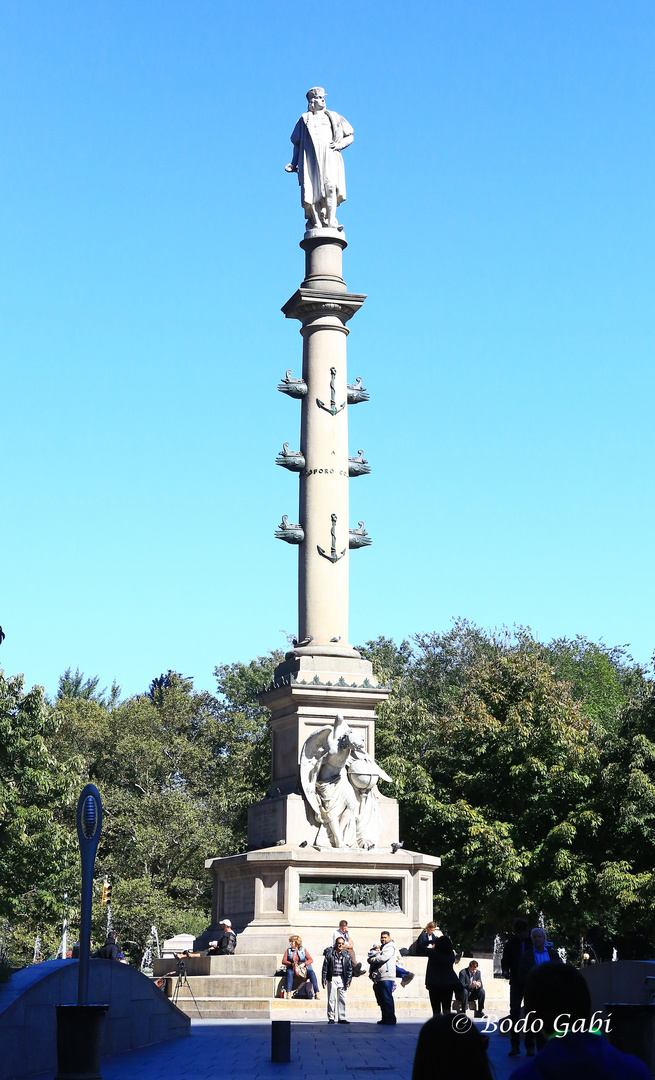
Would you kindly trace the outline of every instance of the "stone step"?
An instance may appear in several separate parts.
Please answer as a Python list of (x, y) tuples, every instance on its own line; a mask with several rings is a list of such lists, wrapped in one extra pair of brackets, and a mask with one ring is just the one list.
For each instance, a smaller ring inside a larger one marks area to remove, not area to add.
[[(272, 976), (281, 966), (281, 952), (279, 953), (241, 954), (207, 957), (183, 957), (187, 976), (248, 975)], [(153, 959), (153, 977), (162, 977), (176, 970), (177, 960), (173, 958)]]
[[(281, 1019), (318, 1021), (326, 1015), (327, 1001), (325, 993), (319, 1000), (242, 997), (228, 997), (195, 995), (195, 1000), (181, 988), (176, 1003), (181, 1010), (191, 1017), (234, 1019), (239, 1018)], [(428, 997), (417, 999), (399, 999), (396, 995), (394, 999), (397, 1016), (406, 1018), (428, 1019), (431, 1013)], [(350, 1019), (361, 1019), (374, 1018), (380, 1011), (372, 992), (370, 998), (348, 999), (347, 1014)], [(485, 1013), (499, 1017), (507, 1013), (506, 1003), (485, 1004)]]
[[(280, 999), (284, 984), (281, 976), (246, 975), (212, 975), (210, 976), (189, 976), (189, 986), (195, 998)], [(417, 975), (406, 987), (402, 987), (398, 979), (396, 993), (396, 1000), (428, 1000), (428, 993), (421, 978)], [(372, 983), (367, 976), (361, 976), (352, 980), (348, 993), (349, 1000), (373, 999)], [(507, 1011), (509, 998), (501, 993), (506, 987), (495, 980), (491, 990), (487, 992), (486, 1009), (492, 1008)], [(166, 994), (171, 997), (177, 984), (174, 978), (168, 980)], [(184, 984), (179, 984), (179, 996), (190, 996)], [(299, 982), (295, 981), (294, 988), (298, 988)], [(321, 989), (321, 997), (327, 993)], [(308, 999), (290, 999), (303, 1001)]]

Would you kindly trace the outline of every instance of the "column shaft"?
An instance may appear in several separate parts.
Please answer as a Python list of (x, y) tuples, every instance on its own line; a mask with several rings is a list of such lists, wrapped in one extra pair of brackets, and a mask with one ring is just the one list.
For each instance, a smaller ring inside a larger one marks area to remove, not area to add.
[[(300, 476), (299, 517), (305, 531), (305, 540), (299, 550), (299, 640), (313, 636), (315, 644), (328, 644), (333, 638), (348, 643), (349, 484), (348, 475), (348, 436), (346, 328), (335, 316), (321, 316), (303, 325), (303, 377), (309, 389), (302, 405), (301, 430), (301, 448), (306, 460), (306, 469)], [(334, 416), (328, 409), (339, 409)]]

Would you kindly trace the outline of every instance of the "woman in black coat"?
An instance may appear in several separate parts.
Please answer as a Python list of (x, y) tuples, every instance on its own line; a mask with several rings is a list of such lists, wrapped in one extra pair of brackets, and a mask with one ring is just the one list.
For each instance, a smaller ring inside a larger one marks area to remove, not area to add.
[(461, 1003), (463, 996), (463, 988), (454, 970), (456, 956), (451, 939), (444, 934), (435, 939), (434, 947), (429, 950), (425, 984), (430, 998), (433, 1014), (450, 1012), (453, 994)]
[(432, 949), (437, 939), (436, 928), (436, 923), (429, 922), (419, 936), (416, 943), (416, 954), (419, 955), (429, 956)]

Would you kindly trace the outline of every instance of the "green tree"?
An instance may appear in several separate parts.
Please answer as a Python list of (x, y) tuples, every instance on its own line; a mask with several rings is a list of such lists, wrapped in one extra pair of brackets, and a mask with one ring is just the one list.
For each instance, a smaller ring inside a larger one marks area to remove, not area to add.
[(601, 779), (598, 796), (604, 807), (607, 829), (607, 843), (603, 853), (598, 881), (605, 906), (604, 922), (611, 928), (621, 958), (640, 957), (655, 957), (655, 787), (655, 688), (652, 684), (646, 693), (639, 693), (623, 711), (616, 726), (603, 739)]
[(46, 953), (51, 951), (57, 936), (63, 904), (63, 890), (74, 877), (76, 840), (64, 823), (65, 813), (75, 804), (75, 783), (78, 764), (70, 754), (58, 759), (51, 748), (58, 723), (40, 686), (24, 693), (22, 676), (7, 677), (0, 668), (0, 919), (5, 918), (11, 927), (15, 961), (30, 958), (35, 934), (40, 933)]
[(569, 686), (555, 679), (550, 668), (539, 661), (539, 653), (525, 648), (501, 653), (482, 648), (472, 657), (466, 652), (466, 666), (454, 680), (448, 650), (443, 650), (445, 678), (432, 696), (442, 703), (438, 714), (402, 691), (382, 709), (378, 730), (384, 765), (398, 781), (404, 836), (410, 847), (441, 855), (444, 863), (435, 878), (439, 918), (464, 942), (483, 931), (505, 925), (517, 911), (546, 912), (558, 929), (573, 933), (596, 922), (599, 915), (593, 840), (602, 822), (590, 796), (600, 768), (599, 751), (590, 736), (591, 725), (572, 698)]
[[(246, 664), (226, 665), (216, 669), (218, 696), (194, 691), (192, 680), (172, 671), (152, 681), (148, 694), (138, 695), (111, 707), (90, 697), (63, 697), (58, 702), (58, 754), (77, 754), (83, 762), (79, 784), (92, 780), (100, 789), (105, 814), (96, 867), (98, 878), (106, 874), (112, 883), (112, 919), (132, 960), (139, 960), (152, 923), (156, 923), (161, 938), (209, 923), (212, 878), (203, 865), (206, 857), (233, 854), (245, 848), (248, 806), (266, 792), (270, 767), (270, 749), (266, 713), (256, 702), (257, 691), (271, 679), (276, 658), (271, 656)], [(96, 937), (102, 937), (104, 916), (98, 888), (94, 910)]]
[(70, 667), (60, 676), (58, 684), (57, 700), (68, 699), (78, 699), (94, 701), (105, 707), (112, 707), (119, 701), (121, 690), (115, 679), (107, 697), (107, 687), (98, 692), (99, 676), (91, 677), (85, 680), (84, 675), (77, 667), (74, 674)]

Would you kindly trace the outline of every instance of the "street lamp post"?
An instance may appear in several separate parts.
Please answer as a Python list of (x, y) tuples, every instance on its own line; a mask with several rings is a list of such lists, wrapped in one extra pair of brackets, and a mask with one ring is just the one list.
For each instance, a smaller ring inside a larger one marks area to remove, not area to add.
[(93, 876), (96, 854), (102, 826), (102, 802), (97, 788), (92, 784), (87, 784), (81, 793), (77, 809), (77, 830), (80, 849), (82, 876), (78, 982), (78, 1005), (57, 1005), (57, 1050), (58, 1070), (56, 1080), (100, 1080), (100, 1053), (104, 1020), (108, 1004), (88, 1004)]

